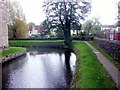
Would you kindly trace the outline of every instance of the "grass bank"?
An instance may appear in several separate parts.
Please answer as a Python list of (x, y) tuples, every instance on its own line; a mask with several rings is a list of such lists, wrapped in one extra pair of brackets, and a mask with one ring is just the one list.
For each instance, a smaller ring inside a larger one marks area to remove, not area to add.
[(19, 47), (9, 47), (9, 49), (7, 50), (2, 51), (2, 57), (14, 54), (15, 53), (25, 52), (27, 50), (25, 48)]
[(99, 47), (92, 41), (89, 41), (89, 43), (93, 46), (100, 52), (109, 60), (120, 70), (120, 63), (117, 62), (113, 60), (113, 58), (104, 51)]
[(45, 47), (50, 46), (59, 46), (63, 45), (64, 40), (63, 42), (63, 40), (9, 40), (9, 45), (12, 46), (16, 46), (20, 47), (23, 46), (47, 46)]
[(82, 41), (74, 41), (73, 43), (75, 50), (75, 51), (77, 54), (77, 61), (76, 72), (72, 82), (72, 86), (70, 87), (75, 88), (115, 88), (115, 84), (114, 82), (103, 67), (99, 61), (96, 56), (88, 46)]
[(2, 58), (2, 51), (0, 51), (0, 58)]

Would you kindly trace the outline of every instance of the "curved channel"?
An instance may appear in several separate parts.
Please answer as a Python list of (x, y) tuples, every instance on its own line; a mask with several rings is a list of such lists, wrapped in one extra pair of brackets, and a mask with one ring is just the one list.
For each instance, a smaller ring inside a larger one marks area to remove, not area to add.
[[(25, 56), (22, 56), (13, 60), (12, 60), (9, 62), (4, 63), (2, 66), (2, 72), (3, 76), (2, 85), (3, 88), (70, 88), (70, 85), (75, 68), (76, 57), (77, 56), (73, 53), (71, 51), (69, 56), (67, 51), (66, 53), (66, 50), (48, 49), (39, 48), (35, 50), (29, 50)], [(67, 64), (66, 62), (67, 59)]]

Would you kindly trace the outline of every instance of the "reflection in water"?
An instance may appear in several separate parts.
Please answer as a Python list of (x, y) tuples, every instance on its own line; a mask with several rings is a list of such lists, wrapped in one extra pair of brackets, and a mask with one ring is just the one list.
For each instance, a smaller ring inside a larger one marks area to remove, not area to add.
[(71, 53), (69, 49), (66, 49), (65, 52), (65, 62), (67, 69), (70, 69), (70, 59)]
[(66, 72), (66, 81), (68, 82), (65, 82), (69, 85), (70, 85), (72, 78), (72, 73), (70, 65), (70, 59), (71, 53), (69, 49), (66, 49), (65, 52), (65, 59), (66, 69), (65, 74)]
[(74, 69), (76, 58), (75, 54), (70, 52), (66, 50), (65, 53), (62, 49), (61, 51), (56, 50), (52, 50), (52, 52), (49, 52), (42, 50), (42, 52), (40, 52), (41, 50), (40, 51), (41, 47), (40, 49), (39, 47), (39, 52), (35, 52), (34, 54), (30, 54), (29, 52), (24, 56), (18, 58), (14, 60), (3, 64), (2, 72), (3, 74), (3, 78), (2, 87), (5, 88), (69, 88), (73, 73), (74, 73)]

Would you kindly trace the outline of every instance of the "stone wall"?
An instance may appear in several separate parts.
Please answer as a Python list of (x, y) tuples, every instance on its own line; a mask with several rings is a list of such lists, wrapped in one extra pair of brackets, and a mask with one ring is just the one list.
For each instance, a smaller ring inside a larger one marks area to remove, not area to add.
[(2, 47), (2, 12), (1, 14), (2, 10), (1, 12), (2, 8), (1, 10), (2, 6), (1, 4), (2, 4), (1, 0), (0, 1), (0, 47)]
[(0, 0), (0, 48), (8, 47), (9, 46), (8, 43), (8, 22), (9, 18), (8, 11), (8, 1), (6, 0)]
[(3, 57), (0, 63), (4, 63), (12, 60), (23, 55), (26, 55), (26, 52), (20, 52), (22, 53), (17, 53)]
[(99, 38), (94, 38), (94, 41), (96, 44), (98, 46), (103, 50), (115, 60), (119, 62), (120, 64), (120, 41), (110, 40), (103, 39)]

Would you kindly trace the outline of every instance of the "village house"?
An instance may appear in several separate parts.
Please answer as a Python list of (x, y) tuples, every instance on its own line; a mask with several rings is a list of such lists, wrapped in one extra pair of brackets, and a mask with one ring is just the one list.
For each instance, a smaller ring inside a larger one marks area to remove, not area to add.
[(31, 22), (31, 23), (28, 24), (28, 26), (29, 36), (31, 36), (37, 34), (38, 34), (38, 30), (36, 30), (40, 28), (39, 27), (35, 25), (35, 24)]

